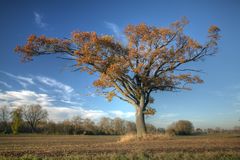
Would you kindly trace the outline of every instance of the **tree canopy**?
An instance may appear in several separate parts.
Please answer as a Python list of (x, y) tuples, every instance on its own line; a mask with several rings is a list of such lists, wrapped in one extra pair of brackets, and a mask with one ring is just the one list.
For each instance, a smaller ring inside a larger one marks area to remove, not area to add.
[(22, 54), (23, 61), (29, 61), (35, 56), (58, 53), (65, 59), (72, 60), (76, 62), (74, 66), (76, 70), (85, 71), (91, 74), (97, 74), (98, 78), (93, 84), (105, 95), (107, 99), (111, 101), (113, 97), (117, 97), (132, 104), (135, 108), (145, 112), (145, 114), (154, 114), (155, 111), (148, 107), (149, 103), (153, 103), (154, 99), (150, 96), (153, 91), (171, 91), (185, 89), (189, 89), (188, 84), (194, 84), (204, 82), (195, 74), (197, 70), (186, 68), (186, 64), (190, 62), (195, 62), (200, 60), (207, 56), (215, 54), (217, 50), (217, 43), (220, 37), (219, 34), (220, 29), (214, 25), (209, 28), (208, 33), (208, 41), (202, 45), (200, 43), (184, 33), (184, 29), (188, 22), (185, 17), (180, 20), (173, 23), (168, 27), (161, 27), (149, 26), (144, 23), (137, 25), (128, 25), (125, 29), (125, 34), (129, 44), (123, 44), (112, 37), (113, 36), (98, 34), (95, 32), (74, 31), (69, 39), (49, 38), (43, 35), (42, 36), (30, 35), (25, 45), (16, 47), (15, 51)]

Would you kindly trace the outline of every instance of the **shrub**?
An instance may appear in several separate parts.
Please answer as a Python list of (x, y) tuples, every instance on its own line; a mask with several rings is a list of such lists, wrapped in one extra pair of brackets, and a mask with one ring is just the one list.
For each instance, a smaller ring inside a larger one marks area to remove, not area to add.
[(186, 120), (180, 120), (170, 125), (167, 130), (167, 133), (171, 135), (173, 134), (180, 135), (190, 135), (192, 134), (194, 130), (194, 126), (193, 125), (190, 121)]

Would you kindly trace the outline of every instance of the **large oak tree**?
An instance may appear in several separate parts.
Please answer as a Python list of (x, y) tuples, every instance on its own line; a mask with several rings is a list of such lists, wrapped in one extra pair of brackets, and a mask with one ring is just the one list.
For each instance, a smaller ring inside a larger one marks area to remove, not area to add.
[(195, 73), (198, 71), (188, 67), (187, 63), (199, 61), (207, 56), (215, 54), (216, 52), (220, 29), (216, 26), (211, 26), (208, 31), (208, 39), (206, 43), (202, 44), (188, 36), (184, 33), (184, 29), (188, 22), (184, 17), (180, 20), (173, 23), (168, 27), (161, 27), (149, 26), (143, 23), (136, 25), (128, 25), (125, 29), (125, 34), (128, 40), (127, 45), (121, 43), (112, 36), (99, 34), (95, 32), (85, 32), (77, 31), (72, 33), (71, 38), (67, 39), (53, 38), (43, 36), (30, 35), (25, 45), (16, 47), (15, 51), (21, 54), (24, 61), (32, 60), (33, 57), (42, 55), (55, 54), (61, 55), (63, 59), (74, 60), (75, 64), (76, 70), (85, 71), (91, 74), (96, 74), (99, 78), (94, 82), (94, 86), (103, 92), (110, 101), (114, 96), (133, 105), (136, 110), (136, 117), (137, 135), (140, 137), (146, 135), (146, 128), (144, 118), (146, 114), (154, 114), (155, 110), (148, 105), (154, 101), (150, 94), (156, 91), (169, 91), (189, 89), (188, 84), (202, 83), (203, 82)]

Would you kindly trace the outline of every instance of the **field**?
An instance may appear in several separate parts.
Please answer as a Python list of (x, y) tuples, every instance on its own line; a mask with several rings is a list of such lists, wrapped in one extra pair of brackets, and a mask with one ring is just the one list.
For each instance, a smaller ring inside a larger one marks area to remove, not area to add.
[(0, 136), (0, 159), (74, 159), (167, 159), (211, 159), (240, 159), (240, 135), (233, 134), (231, 135), (213, 134), (215, 135), (191, 136), (179, 136), (164, 138), (154, 138), (142, 141), (137, 141), (119, 142), (120, 136), (73, 136), (51, 135), (29, 135), (7, 136)]

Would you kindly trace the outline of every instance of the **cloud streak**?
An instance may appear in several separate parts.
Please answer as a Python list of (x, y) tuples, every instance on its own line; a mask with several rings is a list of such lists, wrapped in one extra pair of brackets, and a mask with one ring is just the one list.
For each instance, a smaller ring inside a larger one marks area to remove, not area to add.
[(135, 112), (124, 112), (118, 110), (112, 111), (109, 112), (111, 117), (112, 114), (112, 117), (117, 117), (126, 118), (130, 118), (135, 116)]
[(34, 85), (35, 84), (32, 78), (28, 77), (21, 76), (17, 76), (7, 72), (1, 71), (0, 72), (0, 73), (4, 74), (9, 77), (12, 78), (18, 82), (21, 86), (25, 88), (30, 84), (30, 85)]
[(71, 93), (75, 90), (71, 87), (72, 86), (66, 85), (54, 79), (47, 77), (41, 76), (37, 76), (36, 79), (42, 83), (51, 87), (58, 88), (60, 91), (64, 91), (66, 93)]
[(8, 88), (12, 88), (12, 86), (5, 82), (1, 81), (0, 80), (0, 84)]
[(166, 114), (162, 114), (161, 113), (160, 118), (169, 118), (176, 117), (180, 114), (174, 113), (164, 113)]
[(34, 20), (38, 27), (42, 28), (46, 28), (47, 27), (47, 23), (43, 22), (43, 16), (36, 12), (32, 13), (34, 14)]
[[(60, 97), (61, 97), (59, 102), (65, 103), (65, 105), (73, 104), (75, 105), (81, 103), (78, 101), (83, 100), (79, 98), (80, 95), (74, 91), (74, 89), (70, 86), (56, 80), (52, 78), (44, 76), (31, 76), (33, 75), (26, 77), (28, 76), (15, 75), (4, 71), (0, 71), (0, 73), (4, 74), (14, 80), (18, 82), (23, 88), (24, 89), (28, 89), (29, 87), (33, 87), (37, 88), (37, 91), (42, 91), (40, 92), (55, 94), (55, 96)], [(1, 81), (0, 81), (0, 85), (3, 85), (8, 88), (9, 88), (13, 87), (5, 82)], [(76, 100), (79, 102), (74, 102), (74, 100)]]
[(105, 22), (106, 27), (112, 31), (118, 40), (122, 41), (125, 45), (127, 41), (127, 40), (125, 36), (121, 30), (120, 30), (119, 26), (114, 23), (110, 22), (106, 22), (105, 20), (104, 24)]
[[(79, 94), (76, 93), (72, 87), (56, 80), (55, 79), (43, 76), (36, 76), (35, 79), (42, 84), (47, 86), (48, 88), (51, 87), (51, 91), (53, 91), (59, 96), (57, 97), (61, 97), (61, 99), (60, 101), (68, 105), (71, 104), (71, 105), (73, 104), (75, 105), (80, 104), (79, 101)], [(78, 102), (74, 102), (74, 99), (78, 99)], [(43, 88), (40, 89), (43, 91)]]

